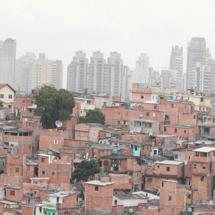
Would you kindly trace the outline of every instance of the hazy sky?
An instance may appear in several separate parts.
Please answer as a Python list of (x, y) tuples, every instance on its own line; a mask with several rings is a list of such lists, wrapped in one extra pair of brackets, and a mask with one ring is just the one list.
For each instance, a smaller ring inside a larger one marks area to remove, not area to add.
[(21, 57), (26, 51), (35, 52), (38, 57), (38, 52), (44, 52), (49, 59), (62, 59), (64, 66), (64, 77), (66, 77), (66, 68), (72, 59), (76, 51), (82, 50), (87, 54), (87, 58), (91, 58), (93, 51), (99, 50), (104, 53), (105, 58), (109, 57), (109, 52), (116, 51), (120, 52), (124, 63), (133, 69), (136, 61), (141, 53), (147, 53), (150, 59), (150, 66), (157, 70), (164, 68), (169, 66), (169, 59), (172, 45), (183, 46), (185, 58), (187, 43), (193, 37), (205, 37), (207, 43), (213, 58), (215, 54), (215, 15), (214, 11), (215, 5), (215, 0), (0, 0), (0, 40), (4, 40), (9, 37), (17, 40), (17, 58)]

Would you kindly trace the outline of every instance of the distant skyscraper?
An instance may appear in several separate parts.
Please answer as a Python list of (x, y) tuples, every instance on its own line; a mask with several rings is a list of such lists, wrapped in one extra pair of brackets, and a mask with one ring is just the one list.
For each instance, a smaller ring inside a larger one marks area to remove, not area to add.
[(7, 83), (14, 87), (15, 79), (15, 73), (16, 55), (16, 41), (10, 38), (9, 38), (4, 41), (5, 42), (0, 41), (0, 83)]
[(214, 85), (215, 81), (215, 60), (211, 60), (213, 59), (207, 61), (207, 66), (209, 66), (211, 70), (211, 84), (212, 82), (211, 86), (211, 90), (214, 92), (215, 92), (215, 83)]
[(166, 88), (177, 88), (177, 70), (162, 70), (161, 73), (161, 77), (163, 84), (163, 91)]
[(63, 87), (63, 68), (62, 61), (60, 60), (56, 60), (51, 63), (51, 78), (50, 76), (51, 86), (52, 86), (59, 90), (60, 89)]
[(123, 64), (123, 60), (121, 59), (121, 55), (117, 52), (111, 52), (110, 55), (109, 59), (108, 57), (107, 69), (104, 80), (105, 80), (104, 93), (109, 94), (112, 96), (117, 96), (121, 97), (122, 91), (122, 82)]
[(23, 56), (16, 61), (15, 83), (17, 87), (18, 92), (22, 92), (22, 93), (26, 94), (30, 93), (32, 88), (31, 84), (32, 80), (32, 68), (33, 64), (36, 60), (36, 57), (34, 53), (27, 52), (26, 55)]
[(93, 58), (92, 56), (90, 60), (89, 71), (89, 75), (88, 88), (90, 93), (94, 93), (98, 94), (100, 93), (104, 93), (104, 82), (105, 82), (104, 78), (106, 66), (106, 62), (104, 58), (103, 59), (103, 54), (98, 51), (93, 53)]
[(170, 59), (170, 69), (178, 71), (177, 72), (176, 79), (177, 79), (177, 83), (176, 88), (182, 89), (183, 85), (182, 81), (183, 75), (183, 47), (179, 48), (179, 46), (174, 46), (176, 47), (172, 47), (172, 49)]
[(148, 85), (149, 81), (149, 57), (145, 54), (142, 53), (138, 60), (136, 62), (136, 66), (132, 75), (132, 82), (135, 83), (147, 83)]
[(129, 67), (128, 66), (124, 66), (123, 68), (122, 79), (122, 101), (127, 101), (131, 100), (131, 96), (132, 82), (132, 72), (131, 72)]
[(209, 66), (205, 65), (201, 65), (201, 63), (197, 61), (195, 71), (193, 73), (192, 82), (193, 80), (192, 86), (193, 84), (194, 89), (196, 89), (200, 91), (210, 91), (211, 89), (211, 68)]
[(88, 59), (86, 58), (86, 54), (81, 51), (78, 52), (77, 51), (75, 57), (73, 57), (73, 61), (69, 64), (67, 71), (67, 90), (75, 92), (84, 92), (84, 88), (85, 90), (87, 87), (87, 79), (88, 63)]
[(204, 38), (197, 37), (193, 37), (191, 40), (191, 42), (188, 42), (187, 53), (187, 88), (189, 88), (193, 87), (192, 85), (193, 81), (192, 80), (194, 70), (195, 72), (196, 63), (199, 62), (203, 65), (205, 65), (206, 61), (206, 42)]

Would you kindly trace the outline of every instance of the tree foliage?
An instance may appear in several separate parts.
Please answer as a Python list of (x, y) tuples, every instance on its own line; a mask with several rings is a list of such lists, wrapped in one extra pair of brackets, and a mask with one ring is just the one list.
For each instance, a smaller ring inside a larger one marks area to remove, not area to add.
[(0, 107), (3, 107), (3, 103), (0, 99)]
[(56, 88), (49, 86), (43, 86), (40, 91), (36, 101), (37, 109), (36, 107), (35, 112), (41, 115), (41, 119), (42, 127), (46, 129), (51, 129), (56, 128), (55, 123), (56, 120), (64, 120), (68, 118), (68, 117), (72, 112), (75, 105), (75, 101), (73, 95), (68, 91), (64, 89), (57, 90)]
[(76, 166), (75, 170), (72, 174), (72, 179), (75, 180), (75, 178), (78, 182), (82, 180), (84, 181), (88, 181), (88, 179), (90, 176), (94, 176), (95, 174), (100, 172), (100, 167), (98, 163), (97, 164), (95, 160), (86, 161), (88, 160), (84, 160)]
[(105, 123), (105, 116), (101, 111), (96, 109), (97, 110), (89, 110), (86, 115), (86, 117), (79, 117), (78, 122), (79, 123), (98, 123), (104, 125)]

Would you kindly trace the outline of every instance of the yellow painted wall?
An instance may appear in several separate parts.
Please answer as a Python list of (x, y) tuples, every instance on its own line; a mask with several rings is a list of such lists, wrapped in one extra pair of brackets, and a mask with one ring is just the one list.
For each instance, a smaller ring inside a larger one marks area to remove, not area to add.
[(180, 91), (179, 89), (175, 88), (165, 88), (165, 93), (168, 94), (172, 93), (175, 94)]
[[(14, 109), (14, 101), (15, 93), (11, 88), (6, 85), (5, 87), (4, 85), (4, 87), (0, 89), (0, 94), (3, 94), (4, 96), (4, 98), (0, 98), (0, 99), (3, 103), (4, 107), (9, 107), (10, 104), (12, 107), (10, 110), (11, 111), (15, 110)], [(9, 95), (12, 95), (12, 98), (9, 98)]]

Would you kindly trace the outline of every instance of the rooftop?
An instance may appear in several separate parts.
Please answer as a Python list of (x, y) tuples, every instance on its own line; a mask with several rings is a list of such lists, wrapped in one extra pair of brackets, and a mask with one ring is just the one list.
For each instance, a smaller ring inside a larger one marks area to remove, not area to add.
[(160, 164), (169, 165), (178, 165), (183, 164), (183, 162), (170, 160), (166, 160), (162, 161), (158, 161), (154, 163), (156, 164)]
[(96, 180), (92, 180), (94, 181), (85, 182), (85, 184), (95, 185), (102, 186), (111, 185), (115, 183), (111, 182), (104, 182)]
[(202, 152), (209, 153), (207, 152), (215, 151), (215, 147), (203, 147), (193, 150), (195, 152)]

